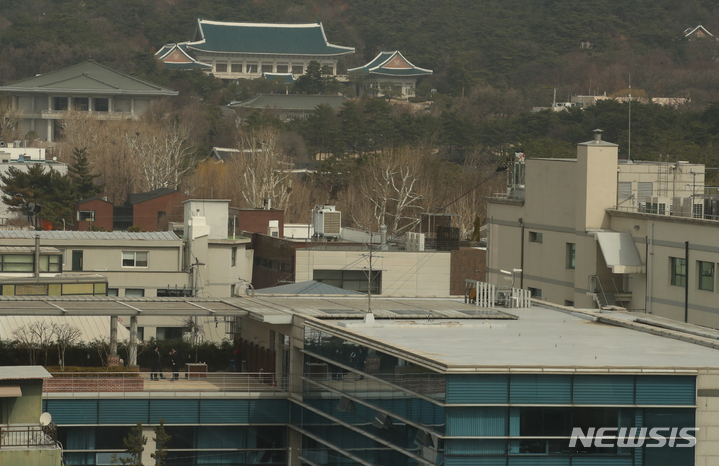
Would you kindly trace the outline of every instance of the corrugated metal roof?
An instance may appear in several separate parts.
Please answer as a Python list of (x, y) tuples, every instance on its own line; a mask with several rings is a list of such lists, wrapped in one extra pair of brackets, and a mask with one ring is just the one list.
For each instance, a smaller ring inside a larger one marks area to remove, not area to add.
[(24, 238), (33, 239), (39, 235), (41, 239), (70, 240), (74, 239), (93, 240), (154, 240), (158, 241), (175, 240), (181, 240), (175, 233), (170, 231), (150, 232), (128, 232), (122, 231), (104, 232), (82, 231), (61, 231), (57, 230), (41, 231), (19, 230), (0, 230), (0, 239), (13, 239)]
[(302, 282), (282, 285), (273, 287), (256, 290), (254, 294), (287, 295), (361, 295), (356, 291), (348, 290), (312, 280)]
[(0, 369), (0, 380), (16, 380), (31, 379), (52, 378), (51, 374), (42, 366), (2, 366)]
[[(0, 246), (0, 253), (21, 253), (23, 254), (34, 253), (35, 249), (33, 246)], [(41, 246), (39, 249), (41, 254), (61, 254), (60, 250), (54, 247)]]
[[(110, 336), (110, 316), (31, 316), (27, 315), (25, 316), (0, 316), (0, 339), (5, 340), (14, 340), (15, 338), (11, 333), (16, 329), (34, 322), (41, 321), (45, 323), (48, 327), (54, 324), (68, 324), (79, 329), (82, 333), (78, 340), (85, 343), (91, 342), (97, 338), (109, 340)], [(129, 339), (129, 332), (121, 323), (118, 327), (117, 341)], [(129, 325), (129, 319), (124, 319), (126, 320)]]

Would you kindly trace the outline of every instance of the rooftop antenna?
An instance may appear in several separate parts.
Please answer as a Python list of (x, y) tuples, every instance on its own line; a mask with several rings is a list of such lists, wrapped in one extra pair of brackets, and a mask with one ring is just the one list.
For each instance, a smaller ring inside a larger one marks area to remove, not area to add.
[(629, 109), (628, 132), (628, 161), (632, 163), (631, 152), (631, 106), (632, 102), (631, 91), (631, 75), (629, 72), (629, 78), (628, 82), (629, 90)]

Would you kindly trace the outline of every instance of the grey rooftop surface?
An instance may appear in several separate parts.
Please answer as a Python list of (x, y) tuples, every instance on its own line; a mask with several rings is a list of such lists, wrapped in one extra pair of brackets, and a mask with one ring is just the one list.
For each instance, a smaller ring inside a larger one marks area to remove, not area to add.
[(312, 280), (307, 281), (282, 285), (256, 290), (254, 294), (269, 295), (362, 295), (358, 292), (344, 289)]
[(35, 379), (52, 378), (51, 374), (42, 366), (2, 366), (0, 369), (0, 380), (18, 380)]
[(392, 322), (380, 321), (374, 326), (353, 325), (345, 328), (338, 322), (333, 323), (343, 334), (352, 333), (376, 344), (392, 346), (445, 367), (447, 372), (501, 372), (509, 370), (550, 371), (554, 370), (627, 371), (677, 371), (704, 368), (719, 368), (719, 350), (693, 343), (620, 326), (624, 320), (631, 326), (635, 318), (624, 312), (624, 319), (611, 317), (596, 312), (596, 320), (590, 312), (572, 313), (540, 305), (529, 309), (513, 309), (508, 311), (517, 316), (517, 320), (478, 320), (470, 321), (444, 320), (431, 322), (405, 320)]
[(172, 240), (177, 241), (181, 239), (172, 231), (151, 232), (126, 232), (122, 231), (104, 232), (82, 231), (63, 231), (55, 230), (41, 231), (19, 230), (0, 230), (0, 239), (33, 239), (39, 235), (40, 239), (65, 240), (151, 240), (168, 241)]

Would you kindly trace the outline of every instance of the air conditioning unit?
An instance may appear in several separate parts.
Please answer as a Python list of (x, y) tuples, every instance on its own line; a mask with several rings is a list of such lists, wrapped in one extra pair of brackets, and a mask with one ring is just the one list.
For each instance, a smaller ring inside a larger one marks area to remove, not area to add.
[(690, 218), (704, 218), (705, 204), (705, 199), (688, 197), (675, 197), (674, 199), (672, 215)]
[(672, 207), (672, 203), (669, 198), (665, 197), (648, 196), (646, 199), (646, 204), (645, 209), (646, 213), (661, 215), (670, 215)]
[(334, 205), (325, 205), (321, 206), (316, 206), (314, 210), (314, 229), (315, 233), (318, 237), (335, 238), (340, 236), (341, 232), (341, 212), (337, 211)]

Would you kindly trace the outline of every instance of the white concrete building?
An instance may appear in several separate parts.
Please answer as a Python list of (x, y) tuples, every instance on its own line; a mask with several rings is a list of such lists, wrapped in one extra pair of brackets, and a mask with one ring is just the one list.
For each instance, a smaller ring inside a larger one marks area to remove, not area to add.
[[(527, 159), (525, 176), (516, 177), (506, 193), (488, 199), (489, 243), (487, 265), (488, 282), (502, 283), (502, 270), (520, 269), (517, 286), (531, 290), (535, 297), (555, 303), (582, 308), (615, 305), (705, 326), (719, 327), (719, 314), (716, 307), (717, 286), (715, 268), (719, 260), (719, 248), (716, 243), (716, 198), (704, 194), (704, 166), (685, 163), (618, 163), (617, 145), (602, 141), (598, 134), (594, 141), (578, 144), (577, 159)], [(516, 163), (514, 171), (522, 175), (523, 165)]]

